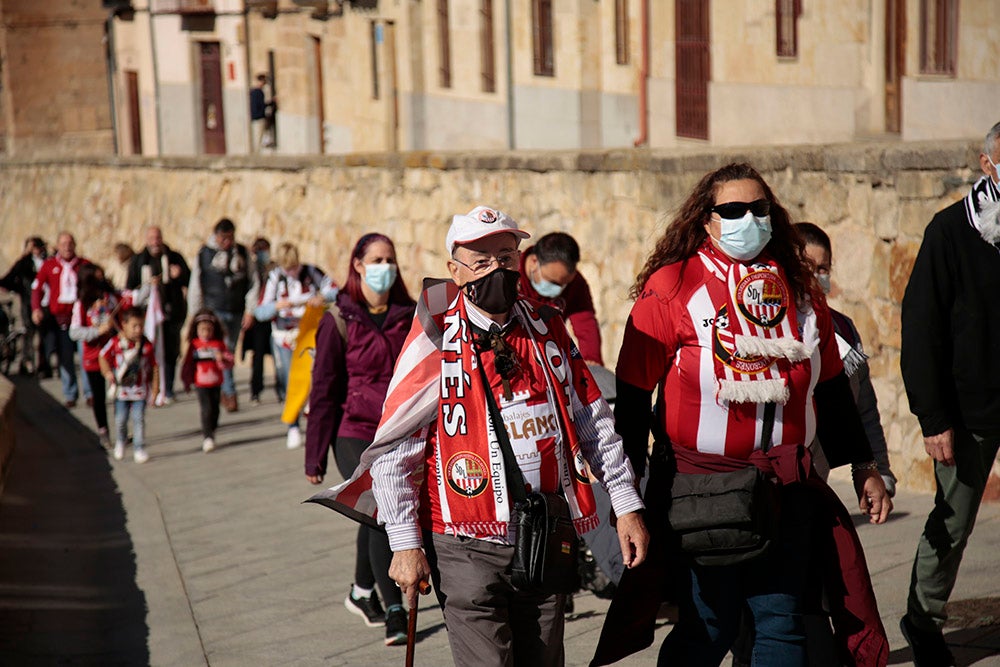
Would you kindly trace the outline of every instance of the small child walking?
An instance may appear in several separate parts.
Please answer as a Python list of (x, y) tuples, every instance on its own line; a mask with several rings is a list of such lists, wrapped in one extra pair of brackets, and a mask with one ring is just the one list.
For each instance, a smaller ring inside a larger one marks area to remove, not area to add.
[(215, 433), (219, 420), (223, 371), (233, 366), (234, 358), (226, 344), (224, 327), (219, 319), (211, 310), (201, 309), (194, 317), (188, 331), (189, 345), (181, 368), (181, 377), (186, 391), (195, 386), (199, 402), (203, 439), (202, 450), (207, 453), (215, 449)]
[(128, 423), (130, 416), (133, 424), (133, 460), (140, 465), (148, 460), (144, 439), (146, 402), (152, 397), (152, 387), (157, 386), (158, 368), (153, 345), (143, 334), (145, 315), (143, 309), (133, 307), (125, 311), (122, 317), (120, 333), (109, 340), (101, 351), (99, 357), (100, 372), (114, 390), (116, 438), (112, 456), (117, 460), (123, 460), (128, 436)]

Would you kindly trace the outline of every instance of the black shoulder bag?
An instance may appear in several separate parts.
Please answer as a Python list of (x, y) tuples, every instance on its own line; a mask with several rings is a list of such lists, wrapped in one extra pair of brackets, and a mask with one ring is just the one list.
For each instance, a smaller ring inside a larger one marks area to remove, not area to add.
[(527, 493), (525, 481), (513, 451), (480, 358), (479, 367), (487, 399), (489, 414), (503, 457), (512, 508), (511, 516), (516, 532), (511, 574), (513, 587), (523, 592), (543, 594), (569, 594), (579, 589), (577, 559), (579, 540), (570, 515), (569, 507), (564, 497), (557, 493)]
[[(670, 526), (678, 538), (680, 551), (696, 564), (704, 566), (725, 566), (755, 559), (767, 552), (777, 534), (777, 491), (773, 482), (753, 464), (745, 468), (729, 472), (702, 474), (674, 474), (671, 490), (671, 504), (667, 515)], [(775, 408), (774, 403), (766, 403), (762, 431), (762, 449), (766, 452), (771, 446)]]

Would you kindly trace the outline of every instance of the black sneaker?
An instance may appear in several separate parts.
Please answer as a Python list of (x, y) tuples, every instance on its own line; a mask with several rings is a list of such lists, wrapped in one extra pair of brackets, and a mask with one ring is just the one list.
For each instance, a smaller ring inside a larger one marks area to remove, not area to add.
[(385, 646), (404, 645), (407, 640), (408, 619), (405, 611), (401, 605), (394, 605), (389, 607), (386, 616), (385, 625), (386, 631)]
[(940, 631), (930, 632), (917, 627), (904, 615), (899, 623), (902, 634), (912, 649), (914, 663), (916, 667), (950, 667), (955, 665), (954, 659)]
[(344, 604), (346, 609), (350, 612), (362, 618), (367, 626), (372, 627), (378, 627), (384, 624), (386, 620), (385, 613), (382, 608), (378, 598), (377, 594), (374, 590), (371, 596), (366, 598), (354, 598), (352, 590), (345, 599)]

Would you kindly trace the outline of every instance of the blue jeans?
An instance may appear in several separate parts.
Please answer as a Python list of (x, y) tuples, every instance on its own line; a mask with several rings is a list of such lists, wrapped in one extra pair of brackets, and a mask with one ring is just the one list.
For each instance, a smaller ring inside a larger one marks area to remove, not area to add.
[[(80, 377), (80, 384), (84, 398), (87, 399), (92, 398), (92, 390), (89, 378), (86, 372), (81, 372)], [(78, 346), (77, 350), (82, 364), (83, 356), (83, 341), (78, 341)]]
[(271, 344), (272, 356), (275, 368), (275, 388), (276, 392), (283, 400), (286, 395), (290, 368), (293, 351), (279, 344), (272, 338)]
[[(229, 350), (235, 355), (236, 348), (241, 331), (242, 323), (242, 314), (237, 314), (224, 311), (214, 311), (215, 315), (221, 320), (226, 332), (226, 343)], [(231, 396), (236, 394), (236, 389), (232, 367), (223, 371), (222, 395)]]
[(78, 343), (69, 337), (68, 327), (55, 326), (56, 351), (59, 365), (59, 371), (64, 399), (68, 401), (76, 401), (79, 395), (75, 363), (75, 357), (78, 347)]
[(128, 421), (131, 413), (133, 428), (133, 449), (142, 449), (144, 445), (144, 420), (146, 405), (145, 400), (119, 400), (115, 401), (115, 413), (116, 441), (124, 443), (128, 441)]
[(661, 646), (658, 665), (718, 666), (736, 639), (744, 606), (752, 612), (756, 636), (751, 662), (755, 666), (778, 665), (792, 667), (806, 664), (806, 648), (803, 612), (810, 570), (811, 528), (817, 520), (812, 492), (797, 484), (781, 487), (781, 522), (777, 541), (766, 555), (751, 562), (728, 566), (708, 567), (694, 565), (690, 569), (690, 598), (681, 601), (680, 620)]

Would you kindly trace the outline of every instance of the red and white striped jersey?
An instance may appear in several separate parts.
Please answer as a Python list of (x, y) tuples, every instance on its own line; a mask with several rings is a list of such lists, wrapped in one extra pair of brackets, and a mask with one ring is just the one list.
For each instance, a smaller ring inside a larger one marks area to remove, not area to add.
[(816, 429), (813, 391), (817, 383), (832, 378), (842, 370), (828, 307), (820, 296), (807, 309), (797, 311), (797, 336), (813, 354), (806, 360), (795, 362), (777, 360), (765, 371), (737, 355), (727, 320), (727, 287), (724, 277), (712, 272), (697, 255), (686, 261), (662, 267), (649, 278), (628, 319), (616, 371), (619, 379), (647, 392), (659, 387), (655, 418), (675, 446), (745, 459), (760, 446), (764, 407), (762, 403), (737, 403), (718, 398), (719, 381), (716, 371), (716, 360), (721, 361), (726, 373), (766, 372), (779, 367), (789, 390), (788, 402), (776, 406), (772, 445), (811, 443)]

